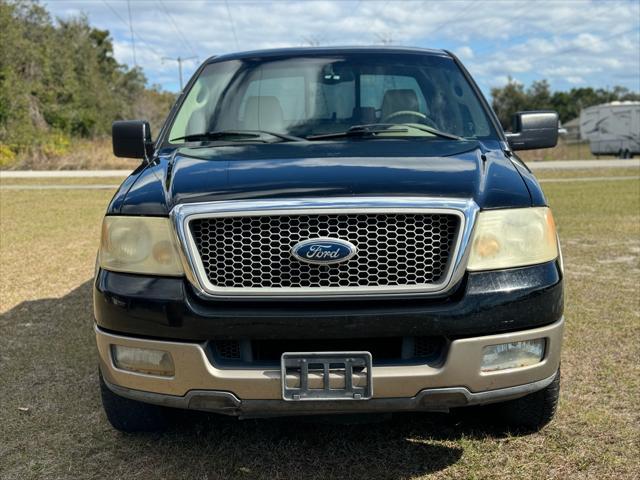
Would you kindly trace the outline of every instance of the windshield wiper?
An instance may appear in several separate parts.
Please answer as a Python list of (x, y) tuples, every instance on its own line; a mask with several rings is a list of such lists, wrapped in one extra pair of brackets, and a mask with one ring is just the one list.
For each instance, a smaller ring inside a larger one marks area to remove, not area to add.
[(307, 140), (315, 140), (345, 137), (359, 137), (374, 136), (379, 133), (406, 133), (409, 131), (407, 127), (399, 128), (388, 128), (396, 126), (393, 124), (381, 124), (359, 125), (355, 125), (351, 127), (346, 131), (330, 133), (326, 134), (314, 135), (306, 137)]
[[(263, 130), (220, 130), (218, 131), (213, 131), (187, 135), (171, 139), (171, 142), (182, 140), (188, 141), (213, 140), (223, 139), (227, 137), (243, 137), (248, 139), (255, 140), (265, 135), (269, 135), (280, 139), (284, 141), (298, 142), (299, 141), (305, 141), (305, 139), (303, 138), (281, 133), (274, 132)], [(264, 140), (258, 140), (265, 142)]]
[(370, 136), (374, 137), (380, 133), (406, 133), (411, 129), (421, 130), (439, 137), (455, 140), (463, 140), (463, 138), (437, 129), (426, 125), (412, 124), (399, 124), (373, 123), (375, 124), (355, 125), (346, 130), (347, 131), (326, 134), (309, 136), (307, 140), (325, 139), (355, 136)]

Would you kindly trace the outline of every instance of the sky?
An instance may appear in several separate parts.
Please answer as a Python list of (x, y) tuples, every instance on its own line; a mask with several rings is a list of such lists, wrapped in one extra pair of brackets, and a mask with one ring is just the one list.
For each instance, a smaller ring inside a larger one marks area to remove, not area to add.
[(86, 14), (93, 26), (110, 31), (114, 41), (114, 55), (119, 62), (134, 66), (134, 53), (130, 26), (134, 27), (135, 63), (143, 68), (149, 82), (169, 91), (179, 91), (177, 57), (190, 58), (182, 63), (185, 84), (200, 63), (210, 56), (239, 51), (292, 46), (376, 45), (385, 44), (447, 49), (456, 52), (487, 96), (491, 88), (504, 85), (510, 77), (528, 86), (534, 80), (547, 79), (554, 91), (584, 86), (608, 88), (618, 85), (640, 92), (640, 0), (352, 0), (41, 0), (53, 16), (65, 19), (82, 14)]

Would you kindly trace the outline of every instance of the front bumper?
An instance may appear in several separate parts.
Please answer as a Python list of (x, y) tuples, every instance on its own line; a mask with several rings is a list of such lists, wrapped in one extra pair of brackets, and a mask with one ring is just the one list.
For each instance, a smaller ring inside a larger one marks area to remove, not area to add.
[(280, 301), (206, 301), (199, 298), (185, 279), (127, 274), (98, 270), (94, 287), (94, 306), (96, 323), (103, 330), (129, 335), (198, 342), (215, 339), (322, 339), (409, 336), (444, 336), (448, 338), (468, 337), (529, 329), (552, 324), (563, 315), (563, 288), (562, 273), (556, 261), (539, 265), (495, 271), (467, 273), (460, 283), (445, 296), (428, 296), (412, 299), (387, 299)]
[[(382, 411), (445, 411), (452, 407), (496, 402), (519, 397), (543, 388), (553, 381), (558, 371), (564, 321), (561, 319), (552, 324), (532, 329), (500, 334), (456, 339), (451, 342), (445, 360), (440, 366), (418, 365), (373, 366), (373, 399), (364, 401), (318, 402), (286, 402), (281, 399), (281, 375), (278, 369), (219, 368), (208, 358), (204, 342), (180, 342), (139, 338), (110, 333), (96, 326), (96, 335), (102, 374), (107, 385), (118, 395), (150, 403), (243, 416)], [(480, 372), (483, 347), (490, 345), (527, 340), (546, 337), (546, 351), (542, 361), (532, 366), (487, 373)], [(172, 355), (175, 366), (175, 376), (167, 378), (124, 371), (115, 367), (111, 355), (111, 344), (168, 351)]]

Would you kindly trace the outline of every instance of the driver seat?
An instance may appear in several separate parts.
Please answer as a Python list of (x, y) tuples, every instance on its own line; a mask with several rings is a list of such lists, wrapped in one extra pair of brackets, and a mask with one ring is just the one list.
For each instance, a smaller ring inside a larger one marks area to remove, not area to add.
[(411, 89), (390, 89), (385, 92), (382, 103), (381, 110), (381, 119), (385, 119), (390, 114), (401, 111), (412, 111), (419, 112), (419, 102), (415, 91)]

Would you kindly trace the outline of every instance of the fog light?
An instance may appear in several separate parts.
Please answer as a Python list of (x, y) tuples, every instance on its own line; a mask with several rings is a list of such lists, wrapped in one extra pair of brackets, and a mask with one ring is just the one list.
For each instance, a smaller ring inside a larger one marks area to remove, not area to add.
[(154, 375), (165, 376), (174, 376), (174, 365), (171, 354), (165, 351), (116, 345), (111, 345), (111, 352), (114, 365), (120, 369), (135, 372)]
[(493, 345), (484, 347), (481, 369), (482, 372), (486, 372), (530, 366), (540, 362), (544, 356), (546, 342), (544, 338)]

